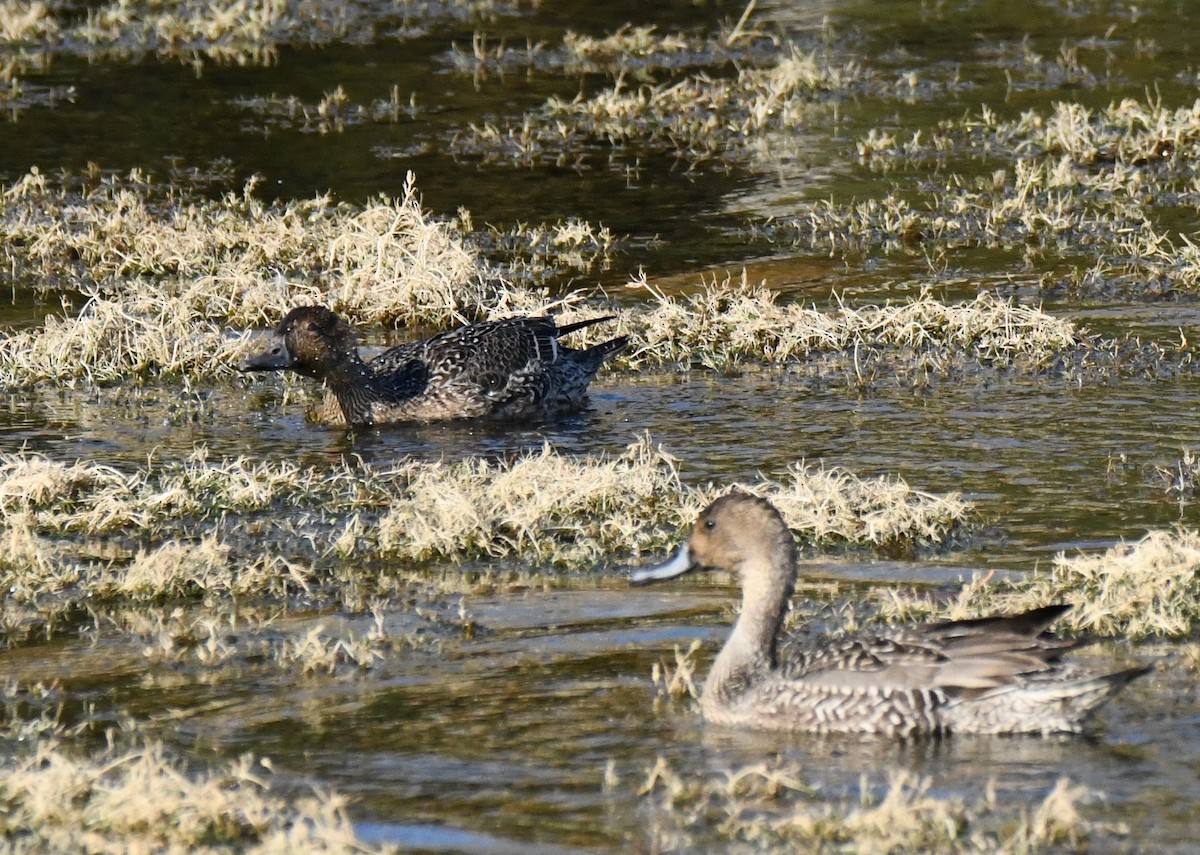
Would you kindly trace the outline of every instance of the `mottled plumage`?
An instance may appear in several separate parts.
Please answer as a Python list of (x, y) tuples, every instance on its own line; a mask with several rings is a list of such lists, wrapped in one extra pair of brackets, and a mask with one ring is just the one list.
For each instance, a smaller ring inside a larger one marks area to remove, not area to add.
[(1070, 606), (1051, 605), (1022, 614), (901, 627), (872, 634), (827, 636), (805, 646), (778, 648), (777, 638), (796, 579), (795, 542), (778, 512), (768, 501), (735, 490), (713, 502), (701, 513), (690, 539), (669, 562), (633, 573), (634, 584), (670, 578), (703, 566), (736, 571), (743, 587), (742, 609), (734, 628), (704, 683), (700, 704), (705, 718), (720, 724), (792, 731), (876, 733), (901, 736), (955, 733), (1031, 733), (1078, 732), (1089, 715), (1129, 681), (1151, 669), (1140, 667), (1098, 676), (1061, 661), (1061, 656), (1079, 644), (1053, 637), (1046, 628)]
[(582, 406), (589, 383), (605, 360), (628, 344), (624, 335), (580, 351), (558, 344), (559, 336), (612, 318), (601, 317), (558, 327), (552, 317), (519, 317), (468, 325), (425, 340), (395, 346), (364, 363), (357, 351), (357, 336), (346, 321), (324, 307), (303, 306), (290, 311), (273, 332), (268, 349), (239, 363), (240, 371), (292, 370), (323, 381), (333, 399), (320, 409), (321, 420), (353, 425), (469, 418), (536, 419), (569, 412)]

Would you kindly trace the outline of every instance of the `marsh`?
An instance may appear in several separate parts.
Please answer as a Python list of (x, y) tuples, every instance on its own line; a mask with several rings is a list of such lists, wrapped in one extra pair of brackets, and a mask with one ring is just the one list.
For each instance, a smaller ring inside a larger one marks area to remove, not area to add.
[[(1198, 82), (1192, 62), (1195, 11), (1186, 5), (939, 3), (382, 4), (378, 2), (277, 4), (249, 14), (191, 4), (7, 4), (0, 12), (0, 391), (1, 777), (7, 820), (29, 852), (73, 848), (87, 834), (111, 847), (278, 846), (343, 852), (356, 845), (452, 851), (793, 851), (798, 847), (1190, 850), (1199, 803), (1197, 717), (1196, 359)], [(778, 505), (801, 550), (790, 624), (821, 632), (1075, 602), (1059, 626), (1071, 637), (1111, 637), (1077, 654), (1094, 671), (1156, 665), (1100, 712), (1094, 737), (1061, 741), (977, 738), (928, 743), (746, 735), (704, 725), (688, 688), (722, 646), (738, 591), (728, 576), (630, 592), (621, 570), (669, 547), (706, 503), (736, 482)], [(628, 335), (577, 412), (546, 423), (317, 427), (305, 421), (321, 393), (295, 377), (248, 381), (235, 372), (259, 335), (296, 305), (324, 305), (354, 326), (368, 349), (389, 348), (469, 323), (552, 312), (562, 325), (611, 314), (615, 321), (573, 333), (572, 348)], [(128, 796), (148, 779), (162, 803)]]

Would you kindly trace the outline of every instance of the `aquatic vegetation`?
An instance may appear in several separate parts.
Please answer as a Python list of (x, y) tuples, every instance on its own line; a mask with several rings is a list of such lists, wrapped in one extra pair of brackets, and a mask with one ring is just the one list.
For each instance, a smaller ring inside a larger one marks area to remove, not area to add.
[(286, 798), (272, 791), (270, 764), (247, 756), (205, 771), (193, 771), (159, 744), (148, 741), (138, 748), (87, 754), (59, 739), (45, 739), (29, 750), (0, 760), (0, 828), (12, 853), (167, 851), (205, 853), (240, 851), (260, 853), (357, 853), (379, 851), (356, 837), (343, 797), (318, 790), (301, 797)]
[(524, 165), (562, 162), (564, 157), (577, 159), (603, 141), (604, 148), (620, 148), (629, 144), (660, 149), (693, 162), (738, 156), (748, 139), (772, 131), (792, 130), (810, 121), (815, 111), (826, 110), (821, 101), (832, 93), (841, 98), (862, 89), (865, 73), (856, 63), (831, 61), (815, 52), (781, 51), (766, 68), (739, 68), (734, 78), (714, 77), (700, 71), (676, 81), (627, 89), (620, 77), (611, 89), (569, 101), (553, 97), (537, 112), (505, 124), (473, 124), (455, 136), (450, 146), (455, 155), (482, 159), (484, 163), (509, 162)]
[(754, 286), (741, 281), (714, 282), (696, 295), (676, 298), (654, 291), (645, 280), (635, 284), (648, 289), (658, 302), (644, 313), (638, 328), (631, 329), (633, 340), (628, 358), (633, 365), (691, 365), (720, 369), (751, 359), (779, 364), (820, 353), (852, 353), (868, 359), (871, 351), (893, 349), (909, 355), (942, 351), (987, 365), (1007, 367), (1024, 359), (1036, 366), (1080, 345), (1082, 340), (1073, 323), (1032, 308), (983, 294), (971, 302), (948, 304), (926, 297), (895, 305), (852, 308), (844, 305), (827, 312), (793, 303), (783, 303), (765, 286)]
[[(366, 464), (302, 467), (288, 462), (206, 461), (203, 456), (126, 472), (82, 461), (68, 464), (27, 452), (0, 457), (0, 585), (8, 593), (0, 631), (17, 640), (44, 626), (48, 632), (80, 610), (190, 601), (249, 603), (257, 600), (335, 602), (350, 610), (368, 607), (373, 597), (393, 595), (411, 584), (410, 574), (431, 561), (458, 563), (500, 559), (536, 570), (552, 566), (586, 568), (646, 549), (662, 550), (677, 538), (677, 529), (723, 488), (683, 486), (673, 459), (646, 438), (615, 455), (577, 459), (546, 449), (507, 461), (466, 460), (454, 463), (403, 462), (383, 469)], [(958, 496), (925, 494), (894, 478), (861, 479), (845, 471), (797, 464), (784, 480), (744, 485), (776, 501), (801, 542), (812, 549), (876, 548), (890, 552), (941, 547), (971, 524), (971, 505)], [(431, 585), (442, 593), (498, 586), (494, 573), (455, 574)]]
[[(848, 383), (868, 386), (901, 370), (907, 377), (944, 376), (964, 364), (1030, 372), (1161, 371), (1190, 362), (1190, 353), (1091, 336), (1035, 308), (983, 294), (973, 301), (950, 305), (927, 296), (897, 305), (835, 308), (829, 312), (782, 301), (764, 284), (714, 279), (692, 296), (676, 297), (655, 290), (644, 276), (629, 287), (647, 290), (656, 302), (646, 306), (611, 306), (606, 298), (577, 293), (551, 303), (539, 289), (506, 282), (480, 258), (481, 248), (510, 259), (509, 266), (536, 284), (552, 270), (602, 264), (614, 250), (614, 237), (604, 228), (576, 221), (473, 234), (469, 214), (454, 222), (438, 221), (422, 210), (411, 175), (403, 196), (352, 207), (324, 198), (270, 205), (255, 198), (251, 188), (213, 200), (179, 187), (166, 188), (140, 172), (118, 177), (96, 171), (52, 180), (35, 169), (5, 190), (0, 204), (0, 266), (63, 295), (76, 291), (87, 300), (78, 310), (65, 303), (64, 314), (0, 339), (0, 383), (9, 387), (82, 379), (99, 384), (135, 375), (205, 379), (229, 375), (252, 346), (246, 334), (230, 334), (221, 324), (272, 326), (283, 309), (299, 304), (325, 304), (353, 322), (445, 328), (471, 320), (557, 310), (564, 324), (601, 309), (618, 314), (616, 333), (629, 335), (634, 344), (614, 364), (632, 369), (718, 369), (763, 365), (776, 368), (820, 356), (837, 360)], [(593, 345), (599, 332), (584, 331), (579, 345)]]
[(270, 65), (278, 61), (281, 46), (324, 45), (335, 43), (370, 43), (382, 33), (396, 40), (422, 35), (437, 23), (514, 12), (516, 4), (502, 0), (424, 0), (391, 4), (374, 3), (369, 0), (256, 2), (245, 0), (189, 0), (162, 4), (148, 0), (118, 0), (81, 9), (71, 4), (32, 2), (5, 3), (0, 14), (0, 58), (13, 47), (32, 44), (44, 52), (81, 56), (93, 60), (136, 60), (148, 55), (193, 65), (199, 74), (205, 63), (240, 65)]
[(337, 205), (328, 197), (271, 205), (254, 197), (252, 185), (214, 200), (178, 187), (166, 186), (138, 171), (120, 177), (96, 171), (52, 179), (35, 169), (4, 190), (0, 203), (3, 269), (35, 279), (44, 289), (84, 291), (93, 300), (137, 305), (136, 300), (175, 300), (174, 309), (235, 323), (268, 325), (278, 318), (280, 305), (320, 302), (356, 321), (389, 321), (402, 317), (408, 323), (458, 324), (497, 303), (494, 287), (484, 282), (475, 254), (452, 229), (423, 213), (411, 175), (401, 198), (374, 200), (362, 206)]
[[(821, 200), (805, 203), (796, 215), (752, 223), (746, 234), (753, 239), (787, 241), (810, 250), (840, 253), (876, 248), (890, 252), (971, 247), (1018, 249), (1032, 265), (1053, 251), (1059, 270), (1039, 276), (1039, 288), (1075, 294), (1156, 298), (1196, 289), (1200, 278), (1195, 249), (1186, 234), (1160, 224), (1157, 209), (1187, 212), (1198, 200), (1194, 162), (1200, 143), (1200, 101), (1171, 108), (1160, 98), (1144, 101), (1127, 97), (1097, 111), (1075, 102), (1058, 102), (1048, 111), (1029, 110), (1007, 120), (986, 106), (964, 117), (942, 121), (936, 128), (905, 135), (874, 128), (857, 141), (859, 157), (877, 171), (938, 167), (932, 175), (883, 196), (850, 203)], [(943, 170), (960, 163), (971, 172), (967, 176)], [(981, 176), (980, 162), (996, 166)]]
[(1169, 531), (1154, 531), (1134, 543), (1122, 544), (1098, 554), (1057, 555), (1049, 572), (1033, 572), (1022, 578), (991, 583), (985, 578), (966, 583), (957, 597), (943, 603), (924, 596), (891, 592), (880, 603), (880, 617), (893, 622), (935, 616), (955, 619), (979, 616), (997, 610), (1021, 610), (1058, 601), (1076, 604), (1061, 620), (1062, 627), (1078, 633), (1134, 638), (1187, 638), (1200, 629), (1200, 533), (1185, 527)]
[(353, 103), (340, 84), (316, 103), (306, 103), (295, 97), (263, 96), (233, 98), (230, 104), (256, 116), (258, 122), (243, 124), (243, 130), (267, 132), (275, 130), (295, 130), (305, 133), (343, 133), (347, 127), (367, 123), (393, 123), (416, 115), (415, 94), (403, 101), (398, 87), (393, 86), (388, 99), (376, 99), (368, 104)]
[[(273, 522), (270, 511), (286, 503), (290, 526), (335, 521), (357, 533), (347, 541), (332, 533), (326, 545), (345, 557), (378, 551), (416, 561), (432, 558), (521, 557), (533, 563), (593, 560), (606, 554), (662, 547), (719, 487), (693, 488), (681, 484), (674, 459), (644, 437), (620, 455), (574, 458), (547, 448), (509, 461), (468, 460), (451, 463), (406, 461), (381, 469), (368, 464), (303, 467), (284, 461), (251, 462), (239, 459), (208, 463), (200, 452), (193, 459), (125, 472), (82, 461), (67, 465), (29, 452), (0, 457), (0, 519), (12, 539), (32, 545), (8, 551), (9, 559), (26, 554), (25, 567), (44, 566), (49, 560), (38, 537), (70, 534), (195, 538), (210, 528), (252, 521), (261, 539)], [(796, 464), (785, 481), (748, 485), (778, 502), (802, 541), (811, 545), (857, 544), (884, 547), (901, 541), (939, 545), (969, 514), (970, 505), (954, 494), (938, 496), (915, 490), (897, 478), (860, 479), (846, 471)], [(220, 563), (221, 544), (200, 539), (188, 560), (216, 552), (198, 566)], [(286, 577), (275, 564), (263, 568), (263, 577)], [(312, 543), (299, 554), (320, 553), (322, 543)], [(245, 567), (238, 585), (257, 576)]]
[(906, 852), (913, 851), (947, 853), (1054, 851), (1059, 845), (1079, 846), (1094, 838), (1128, 835), (1125, 825), (1085, 819), (1083, 806), (1096, 798), (1092, 791), (1062, 778), (1042, 799), (1015, 805), (998, 802), (991, 786), (971, 802), (964, 798), (939, 796), (932, 780), (901, 769), (892, 772), (882, 793), (864, 776), (860, 784), (858, 803), (830, 798), (810, 783), (799, 766), (775, 761), (731, 769), (721, 773), (678, 773), (660, 756), (638, 792), (651, 806), (647, 845), (651, 850), (667, 852), (717, 848), (733, 852), (785, 851), (799, 847), (807, 851)]

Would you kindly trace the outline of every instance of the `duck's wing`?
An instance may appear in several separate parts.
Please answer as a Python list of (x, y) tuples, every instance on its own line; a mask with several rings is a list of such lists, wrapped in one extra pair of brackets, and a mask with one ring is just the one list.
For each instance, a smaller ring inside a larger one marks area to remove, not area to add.
[(1059, 669), (1059, 656), (1085, 642), (1065, 641), (1046, 633), (1046, 627), (1069, 607), (1056, 606), (1018, 615), (922, 625), (880, 634), (834, 637), (815, 647), (793, 652), (781, 667), (787, 678), (809, 685), (861, 689), (941, 690), (951, 694), (995, 689)]

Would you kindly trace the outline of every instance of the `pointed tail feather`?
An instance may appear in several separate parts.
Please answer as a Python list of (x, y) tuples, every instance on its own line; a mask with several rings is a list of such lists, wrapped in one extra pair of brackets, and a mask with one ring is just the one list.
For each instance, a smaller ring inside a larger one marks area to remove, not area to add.
[(562, 325), (557, 327), (557, 336), (561, 337), (578, 330), (583, 329), (596, 324), (616, 319), (616, 316), (609, 315), (597, 317), (575, 322), (570, 324)]
[(619, 336), (586, 349), (584, 352), (586, 359), (590, 360), (594, 359), (601, 363), (622, 350), (628, 345), (630, 339), (626, 336)]
[(925, 626), (926, 631), (938, 637), (952, 637), (990, 631), (1004, 631), (1019, 635), (1035, 636), (1046, 630), (1053, 622), (1072, 608), (1071, 604), (1060, 603), (1042, 607), (1014, 615), (995, 615), (979, 618), (930, 623)]

